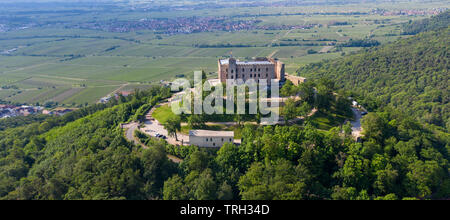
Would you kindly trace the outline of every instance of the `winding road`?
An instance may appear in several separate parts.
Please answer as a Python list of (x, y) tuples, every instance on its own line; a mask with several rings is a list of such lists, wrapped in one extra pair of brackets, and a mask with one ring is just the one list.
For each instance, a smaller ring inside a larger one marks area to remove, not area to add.
[[(125, 134), (126, 139), (136, 145), (140, 146), (145, 149), (149, 149), (149, 147), (140, 142), (135, 136), (135, 131), (139, 128), (139, 124), (134, 122), (132, 123), (123, 125), (123, 128), (126, 129)], [(172, 155), (167, 154), (168, 159), (175, 163), (181, 163), (183, 160)]]
[(355, 116), (355, 120), (351, 122), (352, 128), (352, 135), (356, 138), (358, 138), (362, 136), (362, 129), (361, 124), (362, 114), (360, 110), (356, 108), (352, 108), (352, 110)]

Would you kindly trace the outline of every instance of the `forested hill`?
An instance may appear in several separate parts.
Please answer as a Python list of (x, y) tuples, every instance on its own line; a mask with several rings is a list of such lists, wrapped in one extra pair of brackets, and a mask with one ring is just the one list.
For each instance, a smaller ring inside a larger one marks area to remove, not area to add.
[(444, 28), (448, 27), (450, 20), (450, 10), (447, 10), (447, 11), (431, 18), (415, 21), (411, 21), (403, 26), (403, 34), (408, 35), (412, 35), (428, 31), (435, 31)]
[(317, 78), (326, 77), (335, 80), (337, 86), (353, 92), (363, 104), (372, 109), (379, 107), (391, 106), (417, 118), (424, 122), (450, 129), (449, 114), (449, 63), (450, 27), (435, 31), (425, 32), (412, 37), (381, 46), (368, 49), (359, 53), (334, 60), (312, 64), (302, 67), (298, 71), (298, 75), (309, 78)]
[[(26, 120), (0, 131), (0, 199), (15, 200), (49, 200), (111, 199), (220, 200), (240, 199), (247, 200), (327, 200), (331, 199), (344, 200), (449, 199), (450, 195), (449, 155), (450, 149), (448, 137), (422, 126), (414, 120), (395, 111), (388, 111), (381, 113), (368, 113), (362, 122), (364, 136), (362, 144), (354, 141), (350, 124), (333, 128), (328, 131), (319, 130), (307, 121), (305, 125), (279, 126), (261, 126), (246, 124), (242, 129), (242, 141), (240, 146), (226, 143), (219, 151), (189, 146), (177, 147), (144, 135), (137, 138), (149, 148), (144, 148), (126, 141), (120, 124), (129, 121), (142, 119), (150, 109), (170, 96), (169, 88), (152, 87), (149, 91), (136, 91), (134, 95), (122, 97), (118, 100), (112, 99), (110, 103), (87, 107), (61, 117), (49, 117), (44, 119)], [(329, 82), (322, 81), (317, 84), (317, 103), (324, 103), (323, 91), (333, 94), (326, 86)], [(184, 160), (179, 165), (167, 159), (167, 152)], [(314, 95), (313, 85), (309, 85), (310, 94)]]

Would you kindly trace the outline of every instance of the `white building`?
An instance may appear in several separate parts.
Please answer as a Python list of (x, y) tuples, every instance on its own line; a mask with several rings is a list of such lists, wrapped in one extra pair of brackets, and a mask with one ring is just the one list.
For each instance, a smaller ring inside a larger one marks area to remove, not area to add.
[(200, 130), (191, 130), (189, 133), (189, 141), (191, 145), (194, 145), (200, 147), (214, 148), (218, 148), (222, 147), (225, 143), (234, 143), (234, 132), (232, 131), (220, 131)]

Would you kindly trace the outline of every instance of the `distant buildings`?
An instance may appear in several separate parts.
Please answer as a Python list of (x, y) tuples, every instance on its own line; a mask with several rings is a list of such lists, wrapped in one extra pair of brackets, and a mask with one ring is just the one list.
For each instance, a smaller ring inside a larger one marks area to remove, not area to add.
[(34, 114), (54, 115), (61, 116), (76, 110), (76, 108), (57, 108), (50, 110), (44, 109), (44, 107), (38, 106), (27, 106), (23, 105), (21, 106), (9, 105), (1, 104), (0, 107), (0, 119), (21, 116), (26, 116)]
[(112, 32), (127, 32), (143, 30), (152, 30), (162, 34), (185, 34), (202, 32), (223, 31), (230, 31), (249, 30), (256, 26), (260, 21), (250, 20), (236, 20), (229, 17), (203, 16), (198, 17), (179, 17), (171, 19), (148, 18), (131, 21), (116, 21), (98, 22), (98, 21), (79, 24), (72, 26), (76, 28), (100, 30)]
[(200, 147), (211, 148), (218, 148), (222, 147), (225, 143), (234, 143), (234, 132), (232, 131), (221, 131), (199, 130), (191, 130), (189, 133), (189, 143), (196, 146)]
[(100, 99), (98, 102), (99, 103), (108, 103), (114, 95), (115, 100), (116, 99), (119, 99), (120, 94), (121, 95), (125, 97), (127, 97), (133, 94), (135, 92), (133, 91), (122, 91), (115, 93), (113, 96), (109, 95)]
[(2, 104), (1, 106), (0, 104), (0, 118), (6, 118), (20, 116), (28, 116), (28, 115), (40, 113), (43, 109), (43, 107), (37, 106), (29, 106), (21, 105), (23, 106), (6, 105)]
[(51, 115), (62, 116), (70, 112), (77, 110), (78, 109), (72, 108), (56, 108), (52, 110), (44, 110), (43, 109), (42, 114), (48, 115)]

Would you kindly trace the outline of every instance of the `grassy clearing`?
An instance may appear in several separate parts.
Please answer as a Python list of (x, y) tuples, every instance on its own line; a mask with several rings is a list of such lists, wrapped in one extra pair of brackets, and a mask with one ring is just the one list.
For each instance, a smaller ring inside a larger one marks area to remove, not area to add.
[(175, 115), (172, 111), (171, 107), (168, 105), (164, 105), (156, 109), (155, 110), (152, 115), (152, 117), (159, 121), (159, 123), (164, 124), (166, 123), (168, 119), (175, 116)]
[(327, 130), (327, 131), (334, 127), (339, 126), (343, 124), (347, 118), (345, 116), (334, 114), (335, 113), (330, 114), (319, 111), (313, 116), (309, 119), (312, 124), (319, 129), (323, 130)]

